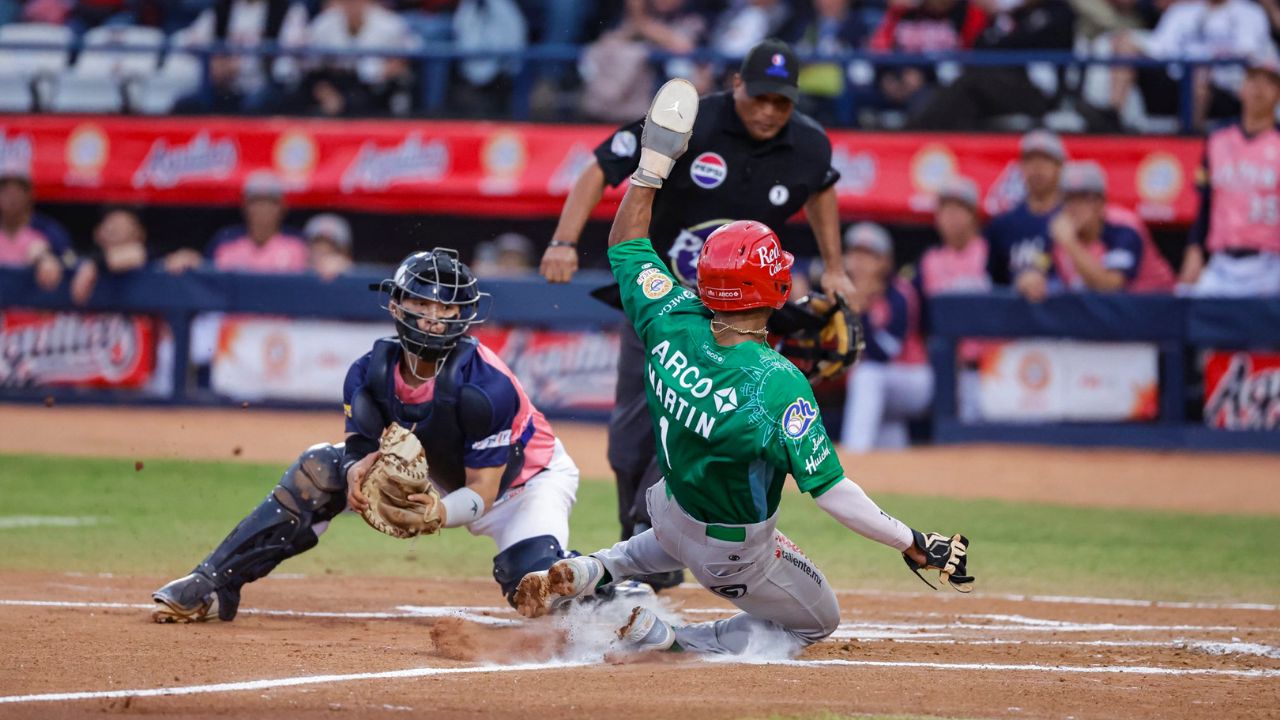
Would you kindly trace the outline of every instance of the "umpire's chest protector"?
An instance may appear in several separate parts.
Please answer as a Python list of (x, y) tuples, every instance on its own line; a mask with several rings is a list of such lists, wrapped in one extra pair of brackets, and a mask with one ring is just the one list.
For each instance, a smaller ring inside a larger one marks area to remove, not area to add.
[[(476, 359), (478, 344), (474, 338), (464, 336), (450, 353), (436, 375), (433, 397), (427, 403), (403, 404), (396, 395), (393, 373), (402, 349), (396, 340), (389, 338), (378, 340), (374, 345), (364, 385), (352, 399), (352, 414), (361, 435), (377, 439), (387, 425), (396, 421), (418, 436), (426, 455), (431, 479), (447, 493), (465, 486), (466, 477), (465, 457), (468, 438), (486, 438), (495, 422), (493, 405), (485, 393), (466, 382), (465, 371)], [(507, 489), (523, 468), (523, 449), (517, 438), (512, 438), (508, 460), (498, 494)]]

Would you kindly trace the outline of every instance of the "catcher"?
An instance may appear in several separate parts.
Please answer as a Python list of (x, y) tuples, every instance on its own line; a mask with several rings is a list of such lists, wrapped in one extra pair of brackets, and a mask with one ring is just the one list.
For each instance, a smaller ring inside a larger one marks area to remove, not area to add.
[(347, 438), (344, 444), (317, 444), (303, 452), (261, 504), (234, 528), (216, 549), (190, 573), (154, 592), (156, 622), (230, 621), (236, 616), (242, 586), (268, 574), (283, 560), (313, 548), (332, 519), (350, 505), (376, 528), (401, 538), (465, 525), (472, 534), (489, 536), (498, 546), (492, 573), (509, 601), (522, 577), (564, 558), (579, 472), (542, 414), (533, 406), (514, 374), (494, 352), (466, 334), (472, 324), (481, 322), (481, 294), (475, 277), (452, 250), (437, 249), (408, 256), (392, 278), (377, 285), (396, 324), (397, 338), (381, 339), (349, 369), (343, 390)]
[(677, 285), (647, 238), (654, 195), (688, 144), (699, 97), (688, 81), (671, 80), (657, 93), (645, 125), (640, 163), (615, 217), (609, 240), (609, 258), (625, 311), (645, 347), (647, 398), (657, 440), (658, 464), (664, 476), (646, 495), (653, 528), (593, 554), (558, 561), (547, 571), (532, 572), (520, 582), (515, 607), (526, 616), (539, 616), (558, 599), (590, 596), (603, 584), (628, 577), (688, 568), (700, 584), (736, 605), (743, 612), (724, 620), (672, 627), (647, 608), (636, 607), (618, 634), (624, 643), (639, 649), (675, 649), (737, 655), (754, 648), (800, 648), (829, 636), (840, 623), (837, 597), (822, 574), (794, 543), (776, 529), (778, 507), (787, 475), (825, 511), (855, 532), (902, 552), (908, 568), (936, 570), (953, 588), (967, 593), (974, 579), (967, 574), (967, 538), (916, 531), (882, 511), (844, 472), (824, 428), (809, 384), (795, 366), (765, 344), (768, 318), (789, 298), (793, 257), (782, 249), (775, 233), (760, 222), (738, 221), (719, 228), (707, 239), (699, 261), (698, 295)]

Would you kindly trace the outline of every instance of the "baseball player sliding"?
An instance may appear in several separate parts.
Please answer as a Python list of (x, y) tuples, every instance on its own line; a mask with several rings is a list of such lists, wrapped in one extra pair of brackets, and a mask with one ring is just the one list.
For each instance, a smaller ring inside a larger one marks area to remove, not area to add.
[(688, 568), (701, 585), (734, 603), (742, 612), (726, 620), (671, 627), (646, 608), (636, 607), (618, 634), (621, 641), (636, 648), (741, 654), (751, 647), (784, 643), (796, 650), (831, 635), (840, 621), (837, 598), (822, 574), (776, 526), (781, 491), (787, 474), (829, 514), (857, 533), (901, 551), (911, 570), (934, 569), (957, 590), (968, 592), (974, 579), (966, 574), (967, 538), (917, 532), (885, 513), (844, 473), (823, 427), (809, 383), (797, 369), (765, 343), (766, 321), (789, 297), (793, 256), (782, 250), (775, 232), (759, 222), (738, 220), (711, 234), (699, 260), (698, 296), (676, 284), (647, 239), (653, 197), (688, 144), (699, 98), (687, 80), (672, 80), (654, 98), (644, 130), (640, 162), (616, 216), (609, 237), (609, 257), (626, 313), (646, 348), (646, 393), (655, 428), (659, 465), (665, 478), (647, 492), (653, 528), (592, 555), (559, 560), (547, 570), (526, 574), (515, 593), (515, 606), (526, 617), (541, 615), (567, 598), (586, 597), (615, 579)]

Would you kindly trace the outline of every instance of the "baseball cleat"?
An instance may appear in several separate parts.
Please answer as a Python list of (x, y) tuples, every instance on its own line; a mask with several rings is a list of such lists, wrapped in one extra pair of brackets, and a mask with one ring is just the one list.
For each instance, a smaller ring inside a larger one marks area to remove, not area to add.
[(152, 598), (159, 606), (152, 611), (152, 621), (159, 623), (186, 623), (201, 622), (217, 618), (218, 603), (216, 593), (210, 580), (202, 575), (194, 573), (170, 582), (152, 594)]
[(655, 651), (674, 649), (676, 637), (674, 629), (649, 609), (638, 606), (632, 610), (628, 620), (617, 632), (618, 639), (625, 645), (632, 649), (642, 651)]
[(558, 561), (548, 570), (526, 574), (519, 584), (514, 597), (517, 611), (524, 617), (533, 618), (545, 615), (561, 605), (567, 599), (585, 597), (593, 594), (604, 571), (603, 563), (593, 557), (581, 556)]

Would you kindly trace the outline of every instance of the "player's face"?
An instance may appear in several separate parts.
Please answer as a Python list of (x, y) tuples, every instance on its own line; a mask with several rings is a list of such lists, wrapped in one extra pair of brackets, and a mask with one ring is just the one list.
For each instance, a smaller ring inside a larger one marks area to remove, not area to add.
[(1058, 187), (1061, 164), (1049, 156), (1039, 153), (1032, 153), (1022, 157), (1021, 168), (1028, 191), (1034, 196), (1041, 197), (1053, 194)]
[(278, 232), (283, 221), (285, 212), (283, 203), (275, 199), (258, 197), (259, 198), (250, 198), (245, 202), (244, 209), (245, 221), (251, 237), (266, 239)]
[(1274, 114), (1276, 105), (1280, 102), (1280, 78), (1262, 70), (1256, 70), (1248, 72), (1241, 88), (1240, 97), (1244, 116)]
[(935, 215), (935, 228), (944, 244), (950, 247), (962, 247), (973, 235), (976, 228), (974, 212), (965, 204), (951, 200), (947, 200), (940, 203)]
[(417, 316), (417, 326), (420, 331), (437, 334), (444, 334), (447, 330), (447, 326), (442, 320), (458, 319), (460, 312), (460, 307), (423, 299), (409, 297), (392, 306), (392, 313), (398, 319), (403, 319), (406, 312)]
[(778, 134), (789, 120), (794, 109), (793, 102), (780, 94), (768, 93), (754, 97), (748, 94), (745, 86), (740, 77), (735, 76), (733, 97), (736, 111), (748, 133), (754, 140), (760, 141), (769, 140)]
[(846, 269), (855, 285), (873, 286), (878, 285), (891, 270), (891, 264), (888, 258), (879, 254), (863, 248), (854, 248), (845, 254)]

